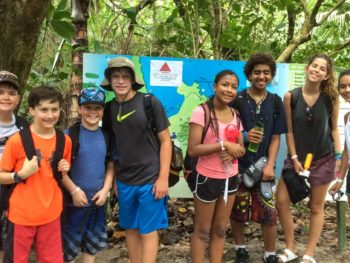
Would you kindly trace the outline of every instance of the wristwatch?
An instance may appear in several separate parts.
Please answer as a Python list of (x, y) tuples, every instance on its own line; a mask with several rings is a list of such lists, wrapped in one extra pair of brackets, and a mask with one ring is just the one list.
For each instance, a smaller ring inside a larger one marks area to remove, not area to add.
[(17, 172), (14, 172), (12, 176), (15, 183), (23, 183), (24, 181), (24, 179), (23, 179), (19, 176)]

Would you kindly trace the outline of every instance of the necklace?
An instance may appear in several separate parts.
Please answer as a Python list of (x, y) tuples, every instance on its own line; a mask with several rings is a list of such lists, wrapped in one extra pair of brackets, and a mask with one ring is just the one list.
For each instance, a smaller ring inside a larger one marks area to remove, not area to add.
[(255, 114), (260, 114), (261, 110), (261, 105), (262, 103), (265, 99), (267, 95), (267, 94), (266, 90), (263, 96), (260, 100), (260, 101), (257, 102), (258, 99), (254, 96), (252, 91), (250, 87), (248, 90), (249, 95), (252, 97), (256, 104), (256, 107)]

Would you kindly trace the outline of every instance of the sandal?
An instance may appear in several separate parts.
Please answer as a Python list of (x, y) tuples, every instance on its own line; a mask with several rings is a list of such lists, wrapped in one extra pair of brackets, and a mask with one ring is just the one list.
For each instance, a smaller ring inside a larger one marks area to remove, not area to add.
[(316, 261), (313, 257), (306, 255), (304, 255), (301, 262), (299, 263), (316, 263)]
[(255, 186), (261, 179), (263, 174), (262, 169), (266, 166), (268, 159), (265, 157), (260, 157), (255, 163), (250, 165), (243, 173), (242, 178), (244, 184), (247, 188), (251, 188)]
[(286, 262), (290, 262), (295, 260), (299, 257), (295, 253), (290, 250), (286, 248), (286, 249), (283, 250), (283, 254), (279, 254), (278, 256), (279, 260), (279, 262), (285, 263)]

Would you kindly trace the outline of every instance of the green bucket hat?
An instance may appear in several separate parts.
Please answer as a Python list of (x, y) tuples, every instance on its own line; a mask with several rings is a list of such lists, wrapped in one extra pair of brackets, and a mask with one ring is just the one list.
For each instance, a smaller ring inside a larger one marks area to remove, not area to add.
[(135, 69), (134, 63), (130, 60), (124, 57), (119, 57), (111, 59), (108, 63), (108, 67), (105, 69), (104, 74), (105, 77), (100, 86), (107, 90), (113, 91), (112, 90), (112, 88), (109, 82), (110, 76), (111, 71), (116, 68), (118, 68), (127, 67), (131, 69), (134, 75), (135, 81), (132, 87), (134, 90), (138, 90), (145, 85), (145, 84), (142, 79), (139, 79), (136, 74)]

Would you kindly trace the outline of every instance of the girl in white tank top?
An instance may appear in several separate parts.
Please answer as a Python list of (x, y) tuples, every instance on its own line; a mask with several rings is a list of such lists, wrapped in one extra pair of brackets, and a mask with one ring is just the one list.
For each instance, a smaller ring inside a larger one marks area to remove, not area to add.
[[(329, 191), (333, 195), (339, 191), (343, 183), (345, 177), (349, 169), (350, 161), (349, 155), (350, 149), (350, 112), (347, 112), (344, 117), (345, 126), (344, 129), (345, 140), (344, 149), (342, 155), (340, 171), (337, 174), (337, 180), (331, 187)], [(338, 80), (338, 87), (339, 93), (346, 102), (350, 102), (350, 68), (340, 73)], [(347, 177), (346, 194), (350, 197), (350, 176), (348, 173)], [(348, 197), (348, 201), (350, 205), (350, 200)]]

